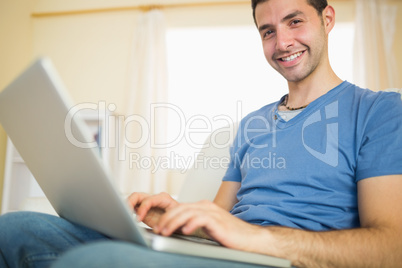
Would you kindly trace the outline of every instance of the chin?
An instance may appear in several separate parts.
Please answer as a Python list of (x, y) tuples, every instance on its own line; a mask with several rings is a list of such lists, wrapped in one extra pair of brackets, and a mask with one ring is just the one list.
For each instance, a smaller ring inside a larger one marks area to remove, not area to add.
[(282, 74), (283, 77), (289, 82), (290, 82), (294, 83), (299, 82), (305, 79), (308, 75), (290, 75)]
[(302, 81), (306, 79), (308, 77), (314, 72), (315, 68), (311, 68), (307, 66), (304, 67), (300, 66), (298, 66), (302, 68), (297, 68), (297, 71), (296, 69), (291, 72), (289, 70), (286, 72), (281, 72), (281, 75), (289, 82), (293, 82), (293, 83)]

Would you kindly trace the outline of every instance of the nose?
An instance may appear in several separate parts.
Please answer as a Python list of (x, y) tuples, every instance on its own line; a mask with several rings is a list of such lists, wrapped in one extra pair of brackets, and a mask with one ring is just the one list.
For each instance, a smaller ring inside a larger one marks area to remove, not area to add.
[(277, 29), (276, 38), (277, 38), (276, 43), (276, 49), (280, 51), (286, 51), (294, 44), (294, 40), (292, 35), (290, 31), (285, 29)]

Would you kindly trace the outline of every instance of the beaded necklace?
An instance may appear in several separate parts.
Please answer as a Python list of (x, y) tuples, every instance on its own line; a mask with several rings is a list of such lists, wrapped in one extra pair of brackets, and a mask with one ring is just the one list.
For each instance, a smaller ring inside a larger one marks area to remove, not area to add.
[(309, 103), (305, 105), (300, 107), (294, 108), (287, 106), (288, 96), (287, 94), (284, 100), (281, 104), (282, 105), (286, 107), (287, 109), (292, 111), (299, 110), (306, 108), (310, 103)]

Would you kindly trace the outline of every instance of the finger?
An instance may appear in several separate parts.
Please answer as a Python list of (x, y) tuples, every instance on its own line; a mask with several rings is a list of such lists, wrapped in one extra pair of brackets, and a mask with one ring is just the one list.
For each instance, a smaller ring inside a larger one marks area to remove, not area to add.
[(209, 208), (203, 204), (198, 203), (196, 204), (183, 204), (174, 208), (170, 210), (162, 216), (158, 224), (155, 229), (155, 232), (159, 233), (166, 236), (170, 235), (174, 232), (183, 227), (194, 218), (199, 217), (203, 218), (208, 216)]
[[(187, 222), (191, 220), (192, 216), (193, 218), (197, 212), (197, 210), (182, 207), (182, 208), (176, 210), (176, 209), (170, 211), (164, 214), (161, 218), (157, 226), (156, 227), (155, 232), (162, 234), (160, 235), (169, 236), (173, 234), (173, 233), (181, 228), (186, 225)], [(166, 215), (167, 217), (164, 216)]]
[[(202, 228), (206, 234), (210, 237), (216, 236), (213, 233), (224, 233), (225, 230), (218, 231), (223, 228), (224, 230), (222, 223), (222, 212), (210, 208), (212, 207), (208, 205), (203, 207), (199, 210), (194, 212), (194, 215), (188, 219), (186, 223), (181, 228), (183, 234), (187, 235), (191, 235), (198, 229)], [(225, 221), (223, 221), (223, 224), (225, 224)]]
[[(232, 246), (232, 241), (228, 234), (233, 229), (233, 225), (239, 220), (226, 211), (225, 211), (211, 203), (204, 202), (192, 205), (182, 205), (167, 212), (159, 222), (158, 229), (159, 233), (163, 235), (168, 236), (179, 229), (186, 235), (190, 235), (200, 228), (211, 238), (220, 243), (227, 246)], [(242, 225), (241, 228), (233, 233), (241, 233), (243, 229)]]
[(209, 226), (209, 225), (214, 223), (213, 222), (210, 218), (208, 221), (206, 217), (193, 217), (189, 219), (184, 226), (182, 226), (181, 230), (184, 235), (190, 235), (194, 233), (199, 229), (201, 228), (204, 229), (210, 229)]
[(157, 208), (151, 208), (143, 219), (142, 222), (143, 222), (147, 225), (152, 228), (159, 222), (160, 217), (164, 212), (164, 210)]
[(165, 193), (162, 193), (157, 195), (151, 196), (144, 198), (137, 208), (137, 217), (142, 221), (147, 214), (152, 208), (158, 208), (163, 210), (164, 211), (168, 208), (173, 207), (177, 204), (178, 204), (171, 196)]
[(146, 200), (151, 197), (149, 194), (144, 193), (134, 192), (127, 198), (129, 205), (135, 212), (141, 222), (146, 215), (149, 209), (148, 209), (145, 207), (143, 207), (142, 211), (140, 210), (139, 209), (145, 200)]
[(127, 199), (127, 201), (130, 207), (134, 210), (135, 210), (138, 205), (142, 202), (142, 200), (148, 196), (149, 196), (148, 194), (144, 193), (133, 192)]

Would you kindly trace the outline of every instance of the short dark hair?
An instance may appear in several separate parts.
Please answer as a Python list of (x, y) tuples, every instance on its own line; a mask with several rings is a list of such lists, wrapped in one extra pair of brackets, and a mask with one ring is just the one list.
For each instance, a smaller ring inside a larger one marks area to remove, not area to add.
[[(328, 6), (327, 0), (306, 0), (308, 4), (314, 7), (319, 15), (321, 15), (322, 11)], [(256, 25), (257, 25), (256, 19), (255, 16), (255, 10), (258, 4), (268, 1), (270, 0), (253, 0), (251, 1), (252, 5), (253, 18)]]

